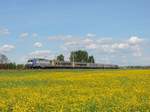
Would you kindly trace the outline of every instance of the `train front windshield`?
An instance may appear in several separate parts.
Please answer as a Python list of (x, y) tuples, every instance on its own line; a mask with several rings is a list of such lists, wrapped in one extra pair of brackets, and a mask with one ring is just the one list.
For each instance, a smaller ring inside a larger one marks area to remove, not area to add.
[(36, 62), (36, 60), (28, 60), (27, 64), (35, 64)]

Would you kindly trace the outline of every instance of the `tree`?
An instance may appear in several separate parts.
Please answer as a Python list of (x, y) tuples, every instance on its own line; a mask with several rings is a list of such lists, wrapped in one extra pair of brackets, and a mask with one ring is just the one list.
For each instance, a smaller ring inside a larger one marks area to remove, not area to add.
[(16, 63), (8, 63), (7, 65), (7, 69), (16, 69)]
[(60, 61), (64, 61), (64, 56), (61, 54), (57, 56), (57, 60)]
[(88, 63), (95, 63), (95, 60), (93, 56), (89, 56), (88, 61)]
[(83, 50), (80, 50), (76, 51), (72, 51), (70, 55), (70, 61), (73, 62), (73, 61), (76, 62), (86, 62), (84, 63), (88, 62), (88, 52)]
[(3, 55), (5, 54), (0, 54), (0, 64), (3, 64), (8, 63), (8, 59), (7, 56)]
[(24, 69), (25, 68), (24, 64), (17, 64), (16, 68), (19, 69)]

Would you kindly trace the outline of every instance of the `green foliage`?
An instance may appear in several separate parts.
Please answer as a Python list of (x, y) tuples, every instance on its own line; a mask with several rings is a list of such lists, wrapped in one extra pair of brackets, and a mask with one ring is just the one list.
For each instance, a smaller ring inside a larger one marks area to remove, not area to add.
[(0, 54), (0, 64), (3, 64), (8, 63), (8, 59), (6, 55), (2, 54)]
[(73, 61), (76, 62), (91, 63), (95, 63), (95, 61), (94, 56), (89, 56), (87, 51), (81, 50), (77, 50), (79, 51), (72, 51), (70, 55), (70, 61), (73, 62)]
[(80, 50), (76, 51), (72, 51), (70, 57), (70, 61), (73, 62), (73, 61), (76, 62), (88, 62), (88, 52), (83, 50)]
[(8, 66), (9, 66), (8, 69), (16, 69), (16, 65), (17, 67), (16, 63), (9, 63)]
[(12, 63), (7, 63), (3, 64), (0, 64), (0, 69), (25, 69), (25, 68), (24, 64), (20, 64)]
[(16, 68), (19, 69), (24, 69), (25, 68), (24, 64), (17, 64)]
[(64, 61), (64, 58), (63, 54), (61, 54), (57, 56), (57, 60), (60, 61)]
[(15, 63), (9, 62), (9, 60), (6, 55), (0, 54), (0, 69), (24, 69), (24, 67), (25, 69), (24, 64), (18, 64), (18, 65)]
[(93, 56), (89, 56), (88, 61), (88, 63), (95, 63), (95, 60)]
[(14, 63), (7, 63), (3, 64), (0, 64), (0, 69), (16, 69), (16, 64)]

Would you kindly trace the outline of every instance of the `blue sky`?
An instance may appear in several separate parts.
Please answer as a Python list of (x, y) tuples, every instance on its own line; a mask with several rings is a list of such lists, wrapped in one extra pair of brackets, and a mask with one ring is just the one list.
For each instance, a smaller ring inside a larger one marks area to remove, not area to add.
[(20, 63), (24, 63), (26, 59), (33, 57), (38, 57), (53, 58), (60, 53), (62, 53), (66, 56), (66, 60), (68, 59), (70, 51), (79, 49), (83, 49), (87, 50), (90, 54), (95, 56), (97, 62), (102, 63), (112, 63), (122, 65), (149, 65), (150, 61), (149, 56), (150, 40), (149, 42), (150, 34), (149, 30), (150, 28), (150, 6), (149, 8), (150, 0), (112, 0), (47, 0), (0, 0), (0, 53), (6, 54), (11, 60)]

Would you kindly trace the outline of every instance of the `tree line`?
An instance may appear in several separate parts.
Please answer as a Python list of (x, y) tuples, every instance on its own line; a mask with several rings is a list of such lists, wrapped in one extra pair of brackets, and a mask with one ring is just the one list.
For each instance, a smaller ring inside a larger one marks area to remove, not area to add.
[[(89, 56), (88, 52), (84, 50), (76, 50), (78, 51), (73, 51), (70, 53), (70, 57), (69, 58), (70, 62), (75, 62), (90, 63), (95, 63), (95, 61), (94, 56), (91, 55)], [(0, 69), (24, 69), (26, 68), (24, 64), (16, 64), (15, 62), (11, 62), (6, 55), (2, 54), (0, 54)], [(56, 60), (59, 61), (65, 61), (64, 57), (65, 58), (66, 57), (62, 54), (61, 54), (59, 55), (58, 55)]]
[[(95, 61), (94, 56), (90, 55), (92, 56), (89, 56), (88, 52), (84, 50), (80, 50), (76, 51), (72, 51), (70, 55), (70, 59), (69, 57), (70, 62), (76, 62), (89, 63), (95, 63)], [(57, 60), (60, 61), (66, 61), (64, 60), (64, 56), (65, 55), (61, 54), (57, 56)]]
[(6, 55), (2, 54), (0, 54), (0, 69), (24, 69), (25, 68), (24, 64), (18, 64), (11, 62), (10, 61)]

